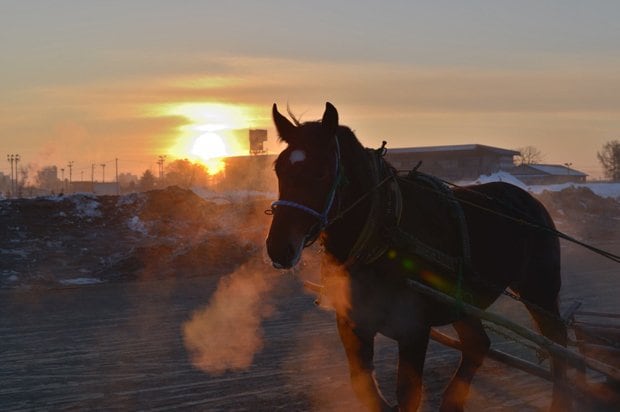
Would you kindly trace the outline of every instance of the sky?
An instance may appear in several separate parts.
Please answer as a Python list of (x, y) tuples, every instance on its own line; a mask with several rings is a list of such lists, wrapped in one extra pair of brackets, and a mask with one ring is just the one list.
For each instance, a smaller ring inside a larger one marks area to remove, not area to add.
[(620, 139), (620, 2), (616, 1), (357, 1), (207, 1), (109, 0), (105, 1), (31, 0), (0, 0), (0, 172), (11, 173), (5, 154), (20, 154), (21, 164), (34, 168), (52, 165), (65, 168), (72, 161), (74, 177), (90, 178), (93, 165), (108, 164), (107, 174), (117, 158), (120, 171), (141, 174), (147, 167), (157, 171), (158, 156), (166, 155), (168, 159), (205, 156), (194, 148), (196, 139), (213, 134), (222, 137), (228, 154), (246, 154), (248, 128), (268, 128), (268, 150), (276, 154), (280, 149), (271, 120), (271, 104), (277, 103), (284, 114), (288, 108), (302, 120), (320, 119), (327, 100), (339, 110), (341, 123), (351, 127), (364, 145), (374, 148), (387, 139), (388, 148), (476, 143), (512, 149), (533, 145), (542, 152), (544, 163), (567, 164), (596, 178), (602, 174), (596, 155), (606, 141)]

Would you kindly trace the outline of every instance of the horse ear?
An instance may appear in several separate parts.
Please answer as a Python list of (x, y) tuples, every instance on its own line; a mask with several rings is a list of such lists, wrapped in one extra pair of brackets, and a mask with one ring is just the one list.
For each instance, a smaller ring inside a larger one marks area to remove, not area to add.
[(327, 102), (325, 111), (323, 115), (322, 121), (322, 125), (325, 130), (330, 137), (335, 136), (338, 126), (338, 113), (335, 107), (331, 103)]
[(280, 114), (277, 109), (277, 106), (274, 102), (272, 110), (273, 119), (280, 139), (286, 142), (286, 143), (290, 143), (294, 138), (297, 129), (295, 125), (291, 123), (288, 119)]

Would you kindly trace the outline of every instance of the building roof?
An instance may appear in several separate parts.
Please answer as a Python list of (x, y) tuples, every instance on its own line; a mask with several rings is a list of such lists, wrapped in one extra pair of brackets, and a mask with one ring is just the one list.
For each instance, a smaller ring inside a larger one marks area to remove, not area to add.
[(423, 153), (434, 152), (448, 152), (483, 151), (492, 152), (500, 155), (513, 156), (521, 154), (517, 151), (478, 144), (467, 144), (463, 145), (456, 145), (436, 146), (416, 147), (387, 149), (389, 154)]
[(525, 172), (524, 174), (530, 175), (551, 176), (567, 176), (565, 175), (586, 177), (588, 175), (582, 172), (563, 165), (547, 164), (522, 164), (516, 168), (521, 172)]

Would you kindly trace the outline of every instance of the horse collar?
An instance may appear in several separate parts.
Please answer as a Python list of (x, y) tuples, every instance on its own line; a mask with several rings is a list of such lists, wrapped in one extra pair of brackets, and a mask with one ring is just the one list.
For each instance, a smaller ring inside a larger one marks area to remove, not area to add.
[(361, 231), (350, 251), (345, 264), (349, 268), (362, 264), (369, 264), (375, 261), (385, 253), (389, 247), (384, 237), (385, 231), (399, 226), (402, 210), (402, 195), (396, 178), (393, 172), (383, 159), (385, 147), (385, 141), (380, 149), (367, 149), (366, 153), (369, 157), (369, 165), (373, 186), (369, 214)]

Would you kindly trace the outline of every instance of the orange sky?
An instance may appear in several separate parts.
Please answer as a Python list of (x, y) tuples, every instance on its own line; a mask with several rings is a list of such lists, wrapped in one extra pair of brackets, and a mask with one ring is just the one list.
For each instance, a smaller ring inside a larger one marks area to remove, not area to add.
[[(231, 129), (269, 128), (269, 150), (278, 151), (270, 118), (271, 104), (277, 102), (284, 112), (287, 104), (303, 121), (320, 118), (326, 100), (334, 103), (340, 112), (341, 122), (353, 128), (364, 145), (377, 146), (385, 139), (390, 147), (477, 143), (513, 149), (530, 145), (541, 149), (546, 163), (569, 163), (596, 178), (602, 174), (595, 154), (606, 141), (620, 138), (620, 7), (617, 2), (562, 2), (561, 6), (536, 2), (511, 3), (478, 1), (420, 5), (407, 2), (318, 2), (311, 7), (294, 2), (181, 2), (101, 2), (61, 0), (47, 3), (7, 1), (0, 6), (0, 97), (0, 155), (20, 153), (23, 165), (65, 167), (70, 160), (75, 162), (74, 177), (83, 172), (90, 176), (91, 165), (119, 161), (120, 170), (139, 174), (147, 168), (156, 169), (157, 155), (191, 157), (191, 142), (202, 133), (220, 133), (230, 154), (245, 153), (245, 138), (235, 139)], [(0, 172), (9, 174), (9, 162), (1, 163)]]

